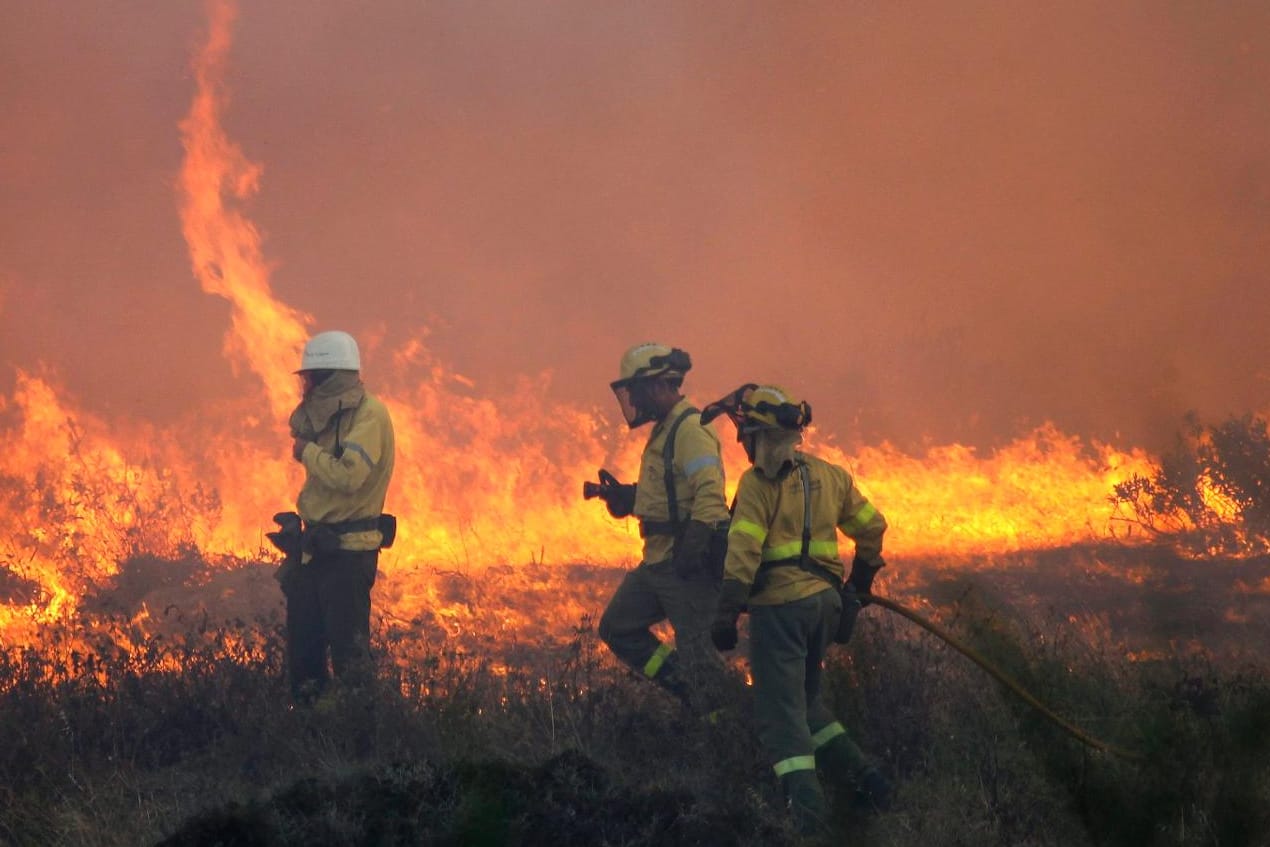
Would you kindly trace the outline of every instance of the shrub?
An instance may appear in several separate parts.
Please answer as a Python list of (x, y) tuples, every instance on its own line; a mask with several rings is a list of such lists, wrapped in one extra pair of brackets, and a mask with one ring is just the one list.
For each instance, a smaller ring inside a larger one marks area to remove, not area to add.
[(1199, 554), (1236, 554), (1261, 553), (1270, 550), (1270, 437), (1265, 419), (1250, 415), (1229, 419), (1217, 425), (1202, 425), (1194, 415), (1190, 415), (1173, 451), (1162, 458), (1160, 470), (1152, 477), (1137, 475), (1115, 487), (1112, 499), (1123, 519), (1159, 537), (1170, 537)]

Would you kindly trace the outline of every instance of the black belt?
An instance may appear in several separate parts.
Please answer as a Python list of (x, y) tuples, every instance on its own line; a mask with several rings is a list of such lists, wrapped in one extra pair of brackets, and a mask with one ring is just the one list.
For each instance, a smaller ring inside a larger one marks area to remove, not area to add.
[(792, 558), (762, 562), (757, 570), (752, 593), (756, 593), (764, 589), (769, 581), (770, 571), (777, 568), (786, 567), (796, 567), (825, 581), (837, 589), (842, 589), (843, 579), (827, 568), (813, 561), (809, 558), (805, 560), (801, 557), (790, 557)]
[(326, 528), (338, 535), (378, 530), (380, 526), (380, 520), (379, 516), (369, 518), (355, 519), (338, 522), (305, 522), (305, 529)]
[(639, 530), (641, 538), (660, 535), (663, 536), (674, 536), (678, 534), (681, 524), (677, 522), (666, 520), (662, 521), (643, 519), (641, 518), (639, 522)]

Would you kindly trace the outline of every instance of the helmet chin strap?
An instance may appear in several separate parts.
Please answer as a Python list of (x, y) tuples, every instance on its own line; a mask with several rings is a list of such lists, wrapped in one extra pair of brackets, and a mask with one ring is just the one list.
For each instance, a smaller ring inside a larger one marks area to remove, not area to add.
[(659, 379), (649, 386), (650, 402), (656, 414), (656, 419), (660, 420), (666, 416), (682, 398), (680, 392), (671, 386), (670, 381), (663, 379)]

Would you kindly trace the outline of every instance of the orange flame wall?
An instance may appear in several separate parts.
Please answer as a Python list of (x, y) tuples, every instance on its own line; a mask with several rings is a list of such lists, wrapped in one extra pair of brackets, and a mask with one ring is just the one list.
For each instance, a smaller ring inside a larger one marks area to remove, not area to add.
[[(8, 528), (0, 547), (6, 571), (31, 589), (11, 591), (0, 608), (0, 643), (24, 643), (44, 621), (72, 617), (81, 596), (116, 573), (122, 560), (141, 554), (168, 558), (188, 554), (226, 563), (273, 556), (262, 540), (273, 512), (290, 508), (301, 470), (289, 458), (284, 419), (298, 398), (298, 384), (291, 374), (313, 318), (274, 299), (258, 232), (238, 206), (258, 189), (262, 171), (225, 134), (220, 121), (228, 100), (221, 83), (234, 7), (214, 2), (208, 39), (194, 62), (197, 94), (181, 129), (186, 156), (179, 180), (180, 213), (193, 270), (204, 291), (230, 301), (231, 317), (224, 350), (238, 369), (251, 372), (241, 399), (194, 410), (183, 423), (161, 429), (136, 420), (98, 417), (58, 391), (54, 377), (20, 372), (12, 395), (2, 399), (4, 451), (0, 451), (0, 508)], [(632, 562), (641, 545), (633, 522), (612, 520), (599, 503), (580, 500), (580, 484), (602, 466), (633, 480), (646, 430), (630, 433), (613, 425), (607, 390), (597, 385), (595, 409), (553, 402), (550, 375), (525, 375), (514, 390), (493, 397), (436, 359), (420, 340), (391, 351), (365, 344), (367, 386), (387, 402), (396, 426), (399, 456), (388, 507), (402, 518), (399, 540), (382, 560), (386, 572), (411, 568), (479, 569), (505, 563)], [(1133, 473), (1151, 473), (1151, 457), (1072, 437), (1045, 425), (986, 457), (955, 443), (910, 456), (886, 444), (847, 452), (826, 432), (811, 432), (809, 446), (827, 458), (849, 466), (893, 526), (887, 544), (893, 558), (944, 551), (989, 553), (1064, 544), (1110, 531), (1112, 486)], [(731, 486), (745, 466), (727, 423), (719, 424)]]
[[(13, 638), (18, 622), (71, 615), (81, 594), (116, 573), (120, 562), (131, 555), (176, 556), (191, 550), (212, 561), (259, 559), (272, 512), (287, 508), (300, 479), (281, 431), (268, 425), (246, 426), (246, 407), (209, 410), (190, 426), (167, 431), (129, 422), (105, 422), (70, 407), (45, 380), (23, 374), (5, 409), (7, 450), (0, 464), (7, 532), (3, 554), (11, 569), (42, 586), (42, 599), (0, 611), (0, 631)], [(579, 484), (603, 464), (633, 480), (646, 430), (619, 434), (594, 412), (550, 405), (544, 380), (527, 380), (514, 396), (481, 398), (425, 360), (421, 350), (397, 358), (402, 380), (425, 373), (414, 389), (386, 393), (398, 433), (399, 463), (388, 506), (403, 519), (398, 543), (383, 557), (384, 570), (419, 566), (476, 571), (498, 564), (594, 562), (618, 564), (636, 559), (640, 545), (634, 522), (611, 519), (598, 501), (582, 502)], [(1110, 531), (1110, 488), (1133, 472), (1151, 473), (1152, 461), (1140, 452), (1124, 453), (1042, 428), (986, 458), (953, 444), (914, 458), (884, 446), (863, 449), (854, 457), (812, 435), (811, 450), (853, 468), (861, 484), (892, 523), (887, 544), (893, 558), (944, 551), (991, 553), (1066, 544)], [(729, 432), (721, 432), (732, 486), (745, 465)]]

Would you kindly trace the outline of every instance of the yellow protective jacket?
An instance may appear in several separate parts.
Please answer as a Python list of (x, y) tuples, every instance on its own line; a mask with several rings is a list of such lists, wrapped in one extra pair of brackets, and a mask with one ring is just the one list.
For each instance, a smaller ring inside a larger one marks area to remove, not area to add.
[[(386, 406), (367, 392), (356, 407), (344, 410), (333, 416), (304, 449), (301, 458), (307, 476), (297, 499), (297, 511), (305, 522), (336, 523), (382, 515), (395, 460), (395, 443), (393, 427)], [(379, 531), (370, 530), (341, 535), (341, 548), (348, 550), (376, 550), (383, 539)], [(339, 454), (337, 458), (337, 427)]]
[[(678, 518), (681, 522), (690, 518), (714, 526), (728, 518), (723, 467), (719, 441), (712, 429), (702, 425), (698, 411), (686, 415), (676, 432), (673, 459), (674, 488), (676, 493)], [(664, 418), (653, 427), (642, 455), (634, 509), (644, 528), (670, 521), (663, 455), (667, 436), (674, 423), (692, 404), (682, 398)], [(650, 532), (644, 535), (643, 561), (651, 564), (669, 560), (673, 557), (674, 535)]]
[[(844, 566), (838, 552), (838, 530), (855, 541), (855, 553), (871, 564), (880, 559), (886, 523), (884, 516), (863, 496), (847, 470), (803, 452), (794, 452), (794, 465), (785, 464), (775, 481), (752, 467), (740, 477), (729, 534), (724, 578), (754, 585), (761, 563), (797, 559), (802, 549), (805, 507), (802, 481), (797, 464), (807, 465), (812, 503), (809, 554), (815, 563), (844, 579)], [(748, 598), (751, 605), (777, 605), (802, 599), (832, 587), (826, 580), (792, 564), (763, 568), (759, 589)]]

